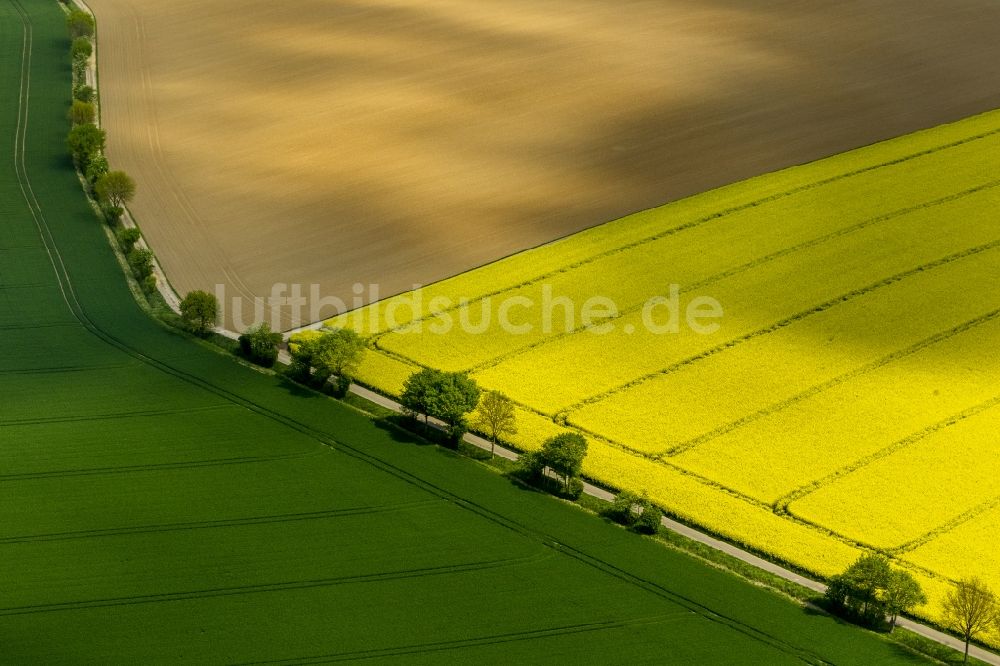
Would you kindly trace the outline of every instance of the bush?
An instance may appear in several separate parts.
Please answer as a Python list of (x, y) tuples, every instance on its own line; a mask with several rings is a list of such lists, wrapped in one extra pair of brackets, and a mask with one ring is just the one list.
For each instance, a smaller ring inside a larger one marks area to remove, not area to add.
[(81, 61), (86, 62), (92, 54), (93, 48), (89, 39), (85, 37), (78, 37), (73, 40), (71, 47), (71, 56), (74, 62)]
[(621, 491), (604, 514), (608, 517), (638, 532), (646, 534), (654, 534), (658, 531), (663, 514), (661, 510), (649, 499), (645, 492), (641, 495), (628, 491)]
[(69, 110), (68, 116), (73, 125), (93, 124), (96, 116), (95, 108), (92, 103), (73, 100), (72, 104)]
[(151, 294), (157, 290), (158, 281), (155, 274), (149, 274), (144, 278), (142, 285), (143, 289), (146, 294)]
[(127, 254), (127, 259), (129, 264), (135, 274), (139, 279), (144, 280), (151, 275), (153, 266), (153, 254), (150, 250), (142, 248), (135, 248)]
[(631, 526), (635, 524), (638, 517), (634, 509), (643, 500), (640, 496), (629, 491), (623, 491), (618, 494), (605, 513), (608, 517), (622, 525)]
[(75, 99), (82, 102), (93, 103), (96, 97), (96, 92), (93, 87), (83, 84), (75, 86), (73, 93), (74, 100)]
[(249, 360), (265, 367), (272, 367), (278, 358), (278, 348), (282, 340), (282, 335), (271, 330), (270, 326), (266, 321), (248, 330), (238, 337), (241, 354)]
[(118, 226), (124, 213), (124, 209), (120, 207), (110, 206), (104, 206), (102, 209), (105, 219), (109, 225), (113, 227)]
[(141, 238), (141, 232), (137, 227), (119, 229), (116, 235), (123, 252), (127, 255), (132, 251), (136, 244)]
[(338, 398), (344, 398), (348, 393), (353, 380), (351, 376), (342, 374), (335, 377), (334, 386), (334, 396)]
[(638, 515), (633, 528), (638, 532), (645, 534), (656, 534), (659, 529), (663, 515), (662, 511), (653, 502), (645, 498), (642, 502), (642, 513)]
[(107, 160), (101, 153), (90, 157), (87, 163), (85, 171), (85, 176), (92, 186), (104, 175), (109, 171), (109, 165)]
[(518, 461), (518, 466), (516, 472), (517, 475), (527, 481), (536, 484), (544, 478), (543, 473), (545, 465), (542, 459), (539, 451), (530, 451), (521, 455)]
[(95, 26), (94, 19), (87, 13), (78, 9), (72, 9), (66, 17), (67, 28), (72, 39), (83, 37), (86, 38), (94, 36)]
[(584, 486), (583, 482), (578, 478), (572, 478), (569, 482), (564, 485), (562, 489), (562, 495), (573, 500), (578, 499), (583, 494)]

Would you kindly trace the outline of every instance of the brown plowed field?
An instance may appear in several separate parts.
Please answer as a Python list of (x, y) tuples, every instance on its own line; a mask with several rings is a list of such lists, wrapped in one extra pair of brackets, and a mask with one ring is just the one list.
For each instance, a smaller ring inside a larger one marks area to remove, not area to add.
[(268, 294), (274, 282), (320, 284), (325, 294), (351, 299), (354, 283), (378, 283), (383, 296), (439, 279), (603, 221), (729, 182), (1000, 106), (1000, 3), (993, 0), (715, 0), (606, 1), (584, 0), (89, 0), (99, 20), (102, 117), (109, 134), (110, 159), (136, 177), (140, 187), (133, 211), (179, 292), (226, 283), (228, 295)]

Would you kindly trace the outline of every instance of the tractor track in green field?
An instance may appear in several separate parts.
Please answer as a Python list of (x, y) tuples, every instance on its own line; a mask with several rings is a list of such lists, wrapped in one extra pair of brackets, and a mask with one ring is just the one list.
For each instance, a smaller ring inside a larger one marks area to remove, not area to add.
[(552, 557), (551, 553), (541, 552), (519, 558), (504, 558), (438, 566), (407, 569), (369, 574), (360, 574), (321, 578), (213, 588), (176, 592), (128, 596), (0, 608), (0, 616), (32, 614), (95, 608), (102, 608), (234, 596), (353, 584), (364, 584), (476, 572), (504, 567), (511, 567), (534, 563)]
[(568, 625), (515, 632), (492, 634), (465, 639), (427, 642), (390, 648), (351, 651), (264, 661), (243, 662), (241, 666), (318, 664), (336, 662), (387, 658), (447, 651), (459, 649), (541, 639), (641, 625), (658, 624), (670, 621), (681, 621), (690, 617), (689, 612), (664, 614), (652, 617), (645, 617), (628, 620), (616, 620)]
[[(244, 407), (370, 466), (434, 496), (453, 502), (457, 506), (495, 524), (634, 587), (689, 609), (709, 622), (721, 625), (808, 663), (821, 663), (817, 655), (731, 616), (718, 612), (696, 600), (672, 591), (655, 582), (636, 575), (602, 559), (571, 546), (559, 543), (550, 536), (419, 477), (392, 463), (344, 442), (224, 388), (148, 355), (137, 349), (111, 331), (103, 329), (90, 318), (78, 298), (69, 272), (31, 184), (25, 161), (25, 153), (30, 96), (30, 71), (32, 36), (31, 19), (18, 0), (9, 0), (21, 17), (24, 27), (24, 37), (15, 150), (15, 171), (18, 182), (55, 274), (64, 302), (72, 314), (90, 334), (122, 352), (164, 373), (202, 390)], [(0, 615), (18, 612), (42, 612), (71, 608), (73, 603), (26, 608), (0, 610)], [(114, 605), (143, 602), (106, 600), (93, 605)], [(293, 587), (306, 587), (328, 583), (302, 582), (289, 584)], [(173, 598), (170, 594), (148, 598), (145, 602)], [(247, 592), (229, 592), (217, 591), (218, 595)], [(256, 591), (269, 591), (266, 585)]]
[(46, 328), (61, 328), (76, 327), (80, 325), (78, 321), (67, 321), (65, 322), (54, 322), (41, 324), (21, 325), (0, 325), (0, 331), (7, 330), (14, 330), (21, 331), (34, 330)]
[(0, 421), (0, 426), (20, 426), (43, 425), (58, 423), (65, 423), (114, 420), (126, 418), (140, 418), (152, 416), (161, 416), (230, 409), (234, 406), (230, 404), (216, 404), (204, 406), (170, 409), (112, 412), (103, 414), (79, 415), (63, 415), (48, 417), (37, 417), (22, 419), (10, 419)]
[(281, 524), (406, 511), (440, 504), (440, 500), (428, 499), (383, 506), (362, 506), (321, 511), (255, 516), (239, 518), (140, 525), (132, 527), (125, 527), (24, 535), (0, 538), (0, 545), (9, 544), (75, 540), (144, 534), (189, 531), (271, 524)]
[(14, 369), (0, 369), (0, 376), (7, 375), (31, 375), (54, 374), (67, 374), (97, 370), (110, 370), (128, 368), (130, 364), (103, 364), (105, 365), (81, 366), (58, 366), (42, 368)]
[(155, 472), (171, 470), (238, 465), (256, 464), (292, 460), (321, 455), (323, 451), (318, 450), (302, 453), (271, 456), (255, 456), (224, 458), (208, 460), (151, 464), (95, 468), (89, 468), (8, 474), (0, 475), (0, 481), (27, 481), (44, 479), (89, 476), (103, 476)]

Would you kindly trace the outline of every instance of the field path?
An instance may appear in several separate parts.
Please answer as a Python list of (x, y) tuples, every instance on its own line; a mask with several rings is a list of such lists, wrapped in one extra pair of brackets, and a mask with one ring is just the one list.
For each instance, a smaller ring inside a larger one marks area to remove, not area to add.
[[(228, 296), (244, 298), (244, 323), (254, 318), (245, 298), (270, 295), (273, 283), (320, 284), (322, 294), (353, 304), (353, 284), (378, 285), (381, 297), (408, 290), (634, 211), (764, 173), (1000, 106), (1000, 46), (992, 28), (1000, 23), (1000, 5), (990, 0), (857, 0), (853, 2), (730, 1), (638, 3), (417, 0), (250, 2), (234, 7), (220, 1), (89, 0), (99, 22), (102, 108), (112, 162), (136, 176), (140, 188), (132, 209), (178, 291), (225, 285)], [(301, 321), (282, 320), (283, 329), (335, 314), (305, 310)]]

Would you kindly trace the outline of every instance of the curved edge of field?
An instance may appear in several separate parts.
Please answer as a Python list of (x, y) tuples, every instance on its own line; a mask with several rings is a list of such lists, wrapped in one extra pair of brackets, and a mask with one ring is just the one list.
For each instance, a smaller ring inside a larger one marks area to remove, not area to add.
[[(313, 450), (344, 455), (336, 461), (347, 468), (344, 483), (350, 482), (350, 459), (362, 467), (369, 464), (403, 480), (404, 495), (427, 490), (444, 510), (496, 524), (501, 535), (511, 532), (543, 547), (545, 562), (566, 556), (583, 571), (597, 571), (602, 580), (646, 590), (684, 608), (680, 614), (650, 612), (631, 620), (553, 626), (540, 639), (561, 654), (582, 653), (581, 644), (562, 638), (610, 628), (629, 633), (654, 661), (664, 647), (662, 625), (677, 627), (679, 618), (712, 617), (706, 626), (668, 645), (679, 659), (694, 660), (709, 650), (713, 658), (731, 658), (733, 648), (758, 659), (815, 660), (819, 649), (841, 663), (873, 657), (879, 663), (913, 662), (913, 657), (830, 619), (817, 619), (780, 599), (675, 553), (631, 537), (544, 496), (512, 491), (504, 481), (468, 462), (458, 462), (468, 474), (455, 474), (456, 462), (418, 447), (407, 447), (342, 406), (326, 403), (326, 409), (288, 390), (275, 377), (249, 371), (232, 361), (167, 332), (135, 307), (91, 211), (84, 204), (62, 148), (63, 120), (56, 111), (67, 85), (57, 65), (65, 60), (65, 38), (39, 42), (33, 73), (40, 75), (30, 109), (40, 111), (30, 135), (32, 150), (26, 168), (22, 153), (18, 183), (30, 181), (44, 207), (30, 204), (11, 221), (41, 223), (39, 243), (59, 258), (50, 290), (68, 289), (66, 303), (40, 303), (26, 297), (18, 305), (26, 309), (44, 308), (78, 321), (66, 335), (96, 341), (106, 362), (75, 368), (74, 381), (89, 369), (101, 391), (83, 392), (72, 382), (65, 382), (59, 395), (107, 409), (115, 401), (113, 372), (145, 368), (124, 387), (127, 396), (155, 403), (164, 397), (143, 384), (152, 380), (191, 388), (175, 406), (184, 413), (207, 392), (214, 403), (248, 409), (303, 436)], [(226, 531), (260, 524), (281, 525), (300, 514), (261, 515), (223, 521), (195, 520), (144, 524), (141, 519), (154, 515), (156, 507), (134, 501), (115, 501), (89, 484), (103, 472), (84, 468), (67, 468), (47, 482), (62, 491), (69, 474), (80, 491), (69, 497), (36, 486), (36, 495), (51, 500), (49, 532), (40, 533), (29, 519), (17, 523), (20, 530), (0, 546), (21, 549), (20, 563), (49, 584), (31, 585), (32, 579), (19, 580), (18, 594), (33, 596), (58, 588), (59, 560), (53, 550), (71, 544), (62, 565), (81, 568), (72, 578), (74, 592), (86, 591), (88, 584), (132, 587), (133, 595), (9, 606), (0, 613), (0, 621), (20, 632), (6, 632), (6, 654), (27, 657), (26, 644), (44, 645), (50, 661), (65, 661), (76, 645), (100, 645), (103, 638), (118, 650), (141, 634), (148, 659), (166, 659), (197, 648), (165, 642), (156, 632), (171, 629), (200, 636), (201, 645), (211, 649), (213, 637), (227, 640), (225, 607), (242, 615), (264, 636), (276, 630), (298, 638), (304, 628), (258, 603), (259, 595), (301, 590), (322, 590), (345, 581), (314, 576), (274, 582), (237, 581), (228, 587), (199, 588), (198, 567), (214, 562), (212, 548), (191, 559), (183, 548), (175, 552), (161, 540), (212, 526)], [(525, 659), (538, 656), (518, 632), (484, 629), (474, 638), (428, 645), (424, 635), (388, 648), (385, 654), (429, 655), (428, 662), (457, 648), (494, 656), (519, 650)], [(148, 556), (160, 557), (173, 552), (174, 560), (161, 562), (166, 570), (189, 577), (190, 590), (163, 592), (160, 577), (116, 575), (135, 572), (137, 552), (113, 551), (122, 556), (109, 576), (94, 576), (107, 552), (100, 548), (75, 546), (87, 542), (144, 538)], [(50, 0), (10, 0), (3, 8), (31, 7), (32, 13), (21, 15), (30, 33), (35, 22), (55, 36), (61, 24)], [(498, 573), (539, 557), (498, 557), (492, 562), (478, 554), (467, 562), (438, 567), (442, 575), (491, 570)], [(115, 474), (126, 474), (125, 459), (150, 453), (119, 446), (113, 438), (102, 438), (108, 454), (119, 458)], [(263, 554), (276, 556), (267, 566), (278, 566), (305, 541), (274, 539), (267, 542), (276, 549)], [(284, 656), (303, 660), (350, 656), (380, 656), (371, 651), (319, 654), (319, 646), (315, 655), (285, 648)], [(40, 357), (45, 371), (35, 383), (42, 393), (60, 382), (59, 368), (50, 367), (49, 359)], [(108, 518), (102, 508), (129, 523), (79, 530), (79, 518), (100, 523)], [(257, 478), (229, 477), (249, 497), (257, 495)], [(432, 570), (394, 571), (395, 577), (416, 580), (434, 574)], [(219, 614), (206, 624), (204, 610), (208, 599), (230, 599), (212, 607)], [(26, 415), (43, 405), (30, 394), (19, 405)], [(48, 472), (36, 466), (23, 474), (33, 484)], [(557, 599), (580, 583), (563, 571), (567, 586), (553, 597)], [(144, 622), (138, 635), (131, 623), (121, 623), (126, 614)], [(195, 513), (209, 509), (197, 502), (186, 502), (184, 510)], [(786, 639), (786, 621), (806, 630)], [(286, 458), (307, 464), (314, 460), (300, 451)], [(51, 510), (77, 501), (78, 514)], [(74, 523), (76, 532), (51, 531), (67, 521)], [(317, 624), (308, 603), (299, 616)], [(614, 593), (602, 599), (592, 590), (589, 599), (612, 603)], [(645, 568), (645, 579), (625, 569), (633, 566)], [(432, 595), (437, 587), (433, 577), (422, 588)], [(548, 519), (542, 532), (531, 528), (539, 518)], [(324, 542), (314, 552), (337, 553)], [(718, 634), (717, 629), (733, 640), (715, 644)], [(171, 494), (157, 491), (151, 496), (168, 501)], [(177, 410), (161, 410), (159, 415), (170, 418)], [(323, 634), (332, 633), (329, 624), (321, 621)], [(663, 597), (656, 588), (676, 588)], [(243, 549), (253, 558), (259, 554), (251, 547)], [(30, 108), (21, 95), (18, 108)], [(733, 584), (743, 593), (733, 599)], [(215, 492), (217, 487), (210, 484), (201, 490)], [(675, 565), (663, 567), (664, 557)], [(491, 509), (498, 504), (504, 516)], [(714, 610), (697, 599), (707, 599)], [(32, 556), (47, 551), (50, 557)], [(380, 602), (392, 600), (383, 593)]]

